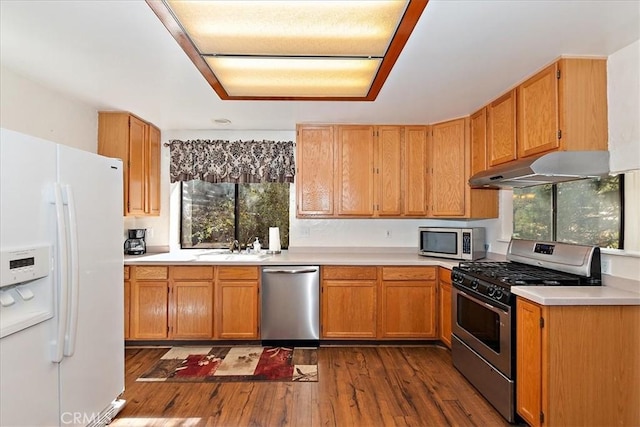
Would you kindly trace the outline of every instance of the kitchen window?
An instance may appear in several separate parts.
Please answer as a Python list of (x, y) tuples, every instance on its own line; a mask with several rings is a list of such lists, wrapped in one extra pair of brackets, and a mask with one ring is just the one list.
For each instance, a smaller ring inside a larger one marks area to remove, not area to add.
[(265, 183), (211, 183), (199, 180), (181, 182), (181, 248), (228, 248), (233, 240), (237, 240), (242, 247), (254, 241), (257, 236), (264, 247), (268, 246), (269, 227), (280, 227), (281, 247), (286, 250), (289, 239), (289, 200), (290, 184), (269, 182)]
[(513, 206), (514, 224), (513, 237), (517, 238), (594, 245), (604, 248), (623, 249), (624, 243), (624, 174), (598, 179), (591, 179), (513, 189)]

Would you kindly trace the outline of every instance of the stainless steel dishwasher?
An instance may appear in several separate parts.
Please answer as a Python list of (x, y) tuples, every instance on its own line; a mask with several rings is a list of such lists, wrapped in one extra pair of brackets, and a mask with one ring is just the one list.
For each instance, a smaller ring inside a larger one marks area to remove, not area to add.
[(292, 340), (319, 340), (319, 303), (320, 299), (319, 266), (264, 266), (262, 270), (261, 338), (261, 340), (281, 341)]

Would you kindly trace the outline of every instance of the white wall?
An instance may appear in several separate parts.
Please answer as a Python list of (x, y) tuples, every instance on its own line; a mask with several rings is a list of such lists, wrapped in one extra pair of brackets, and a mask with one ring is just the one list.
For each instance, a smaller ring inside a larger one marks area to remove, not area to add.
[(97, 152), (97, 112), (96, 108), (19, 75), (4, 66), (0, 66), (0, 126), (9, 129), (91, 152)]

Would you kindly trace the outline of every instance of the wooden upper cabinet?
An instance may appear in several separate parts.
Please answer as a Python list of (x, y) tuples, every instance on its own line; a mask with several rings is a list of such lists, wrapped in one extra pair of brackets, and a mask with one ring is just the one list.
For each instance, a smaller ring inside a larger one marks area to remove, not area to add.
[(428, 126), (410, 126), (404, 128), (404, 175), (403, 180), (404, 198), (404, 214), (407, 216), (426, 216), (428, 199), (429, 195), (427, 178), (429, 165), (428, 146), (427, 140), (430, 138), (430, 130)]
[(161, 135), (160, 130), (156, 127), (150, 124), (149, 128), (148, 147), (148, 159), (149, 159), (147, 167), (147, 195), (146, 199), (147, 203), (146, 212), (155, 216), (160, 214), (161, 195), (160, 186), (160, 177), (161, 173), (160, 169), (161, 149)]
[(494, 166), (517, 159), (516, 138), (516, 92), (515, 88), (491, 103), (487, 107), (487, 138), (488, 166)]
[(558, 131), (560, 131), (559, 124), (558, 95), (558, 63), (555, 63), (532, 77), (523, 83), (517, 88), (518, 98), (518, 157), (521, 158), (557, 149), (559, 145)]
[(432, 158), (432, 166), (431, 187), (432, 191), (431, 196), (432, 203), (431, 216), (448, 216), (453, 217), (465, 215), (465, 192), (468, 185), (465, 171), (466, 159), (465, 151), (466, 147), (465, 141), (467, 130), (466, 119), (458, 119), (433, 125), (432, 148), (431, 152)]
[(297, 194), (297, 216), (333, 216), (334, 209), (334, 126), (297, 125), (297, 131), (296, 152), (297, 170), (296, 182)]
[(607, 92), (606, 59), (596, 59), (563, 58), (532, 77), (517, 87), (518, 109), (518, 157), (522, 158), (556, 150), (608, 150)]
[(471, 166), (470, 175), (472, 176), (487, 169), (487, 116), (486, 107), (485, 107), (470, 116), (470, 134)]
[(402, 165), (403, 163), (402, 152), (403, 127), (399, 126), (380, 126), (376, 128), (376, 138), (377, 160), (375, 168), (376, 186), (377, 190), (376, 195), (376, 216), (400, 216), (403, 210), (402, 183)]
[(337, 214), (341, 216), (372, 216), (374, 212), (374, 181), (373, 177), (374, 163), (374, 131), (373, 126), (348, 125), (350, 126), (338, 126), (337, 136), (336, 187), (336, 194)]
[(121, 159), (123, 163), (124, 201), (124, 216), (156, 216), (160, 214), (160, 131), (154, 126), (127, 112), (100, 112), (98, 124), (98, 154)]

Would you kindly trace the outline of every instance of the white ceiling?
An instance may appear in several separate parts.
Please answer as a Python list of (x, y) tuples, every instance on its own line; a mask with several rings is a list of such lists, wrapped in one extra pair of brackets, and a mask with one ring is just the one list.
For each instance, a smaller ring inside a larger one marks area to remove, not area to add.
[(426, 124), (470, 114), (560, 55), (584, 55), (607, 56), (640, 38), (640, 1), (507, 1), (436, 1), (430, 1), (376, 101), (364, 102), (221, 101), (143, 0), (113, 1), (0, 0), (0, 60), (3, 66), (54, 89), (69, 94), (101, 110), (126, 110), (156, 124), (163, 130), (211, 129), (222, 128), (211, 121), (216, 118), (228, 118), (232, 123), (223, 128), (238, 129), (293, 129), (298, 122)]

